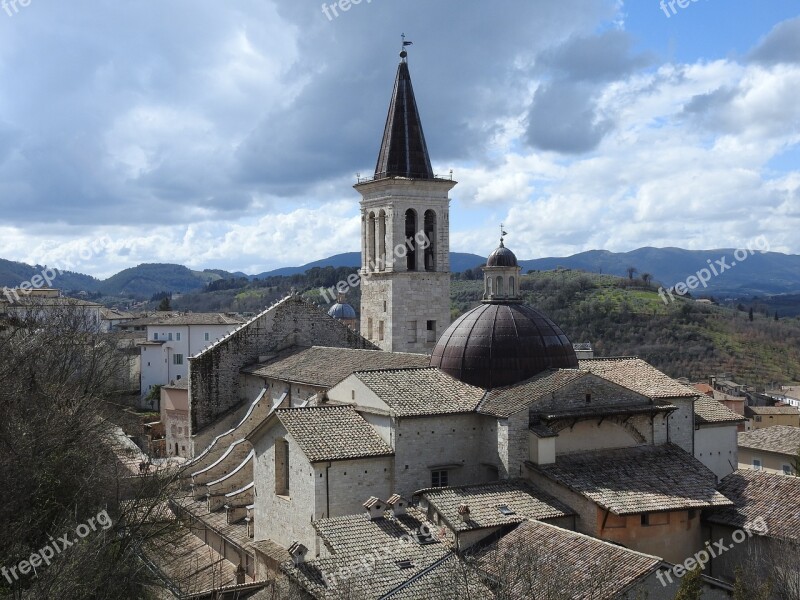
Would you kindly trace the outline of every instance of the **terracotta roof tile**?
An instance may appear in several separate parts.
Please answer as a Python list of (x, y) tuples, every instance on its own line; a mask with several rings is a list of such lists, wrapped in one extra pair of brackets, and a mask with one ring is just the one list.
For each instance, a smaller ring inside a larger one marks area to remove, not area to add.
[(328, 406), (278, 409), (276, 415), (292, 437), (298, 444), (310, 462), (350, 459), (393, 455), (393, 451), (374, 430), (351, 406)]
[(585, 371), (569, 369), (558, 369), (544, 372), (522, 383), (507, 387), (490, 390), (478, 408), (478, 412), (498, 417), (505, 418), (524, 409), (533, 402), (587, 375)]
[(354, 374), (391, 408), (394, 414), (401, 417), (408, 416), (431, 415), (472, 412), (476, 409), (485, 393), (483, 389), (464, 383), (435, 368), (390, 370), (376, 371), (361, 371)]
[(747, 421), (744, 417), (736, 413), (718, 401), (707, 396), (701, 396), (695, 402), (695, 422), (698, 424), (723, 423), (731, 423), (733, 424)]
[(712, 509), (704, 513), (706, 520), (716, 523), (738, 528), (747, 528), (759, 533), (761, 528), (753, 524), (761, 517), (766, 523), (768, 536), (800, 541), (800, 506), (797, 501), (800, 497), (800, 478), (751, 470), (739, 470), (724, 478), (717, 489), (735, 503), (732, 507)]
[(738, 433), (738, 447), (789, 455), (793, 456), (797, 454), (800, 447), (800, 428), (789, 426), (772, 426)]
[[(627, 590), (656, 570), (662, 562), (660, 558), (640, 553), (591, 537), (541, 522), (527, 521), (505, 536), (478, 558), (479, 567), (491, 576), (506, 579), (511, 589), (505, 597), (519, 600), (534, 598), (562, 597), (564, 583), (569, 582), (569, 597), (575, 599), (591, 598), (606, 599), (622, 597)], [(510, 574), (510, 565), (525, 565)]]
[(746, 412), (747, 412), (759, 415), (800, 415), (800, 409), (792, 406), (774, 406), (770, 407), (746, 406)]
[(666, 399), (670, 398), (699, 396), (701, 392), (689, 386), (680, 383), (676, 381), (639, 358), (630, 357), (623, 358), (591, 359), (579, 360), (579, 369), (588, 370), (612, 382), (653, 399)]
[(671, 444), (659, 446), (640, 446), (620, 449), (585, 452), (559, 456), (555, 464), (539, 465), (528, 464), (532, 468), (616, 514), (621, 515), (731, 505), (730, 501), (714, 489), (716, 478), (712, 472), (696, 459), (678, 447)]
[[(574, 514), (573, 510), (548, 494), (537, 488), (527, 481), (515, 480), (459, 487), (430, 489), (419, 494), (444, 518), (451, 528), (459, 532), (518, 523), (531, 519), (537, 520), (558, 518)], [(470, 517), (466, 522), (459, 516), (458, 506), (465, 503), (470, 509)], [(504, 514), (500, 510), (501, 505), (507, 507), (513, 514)]]
[(277, 379), (329, 388), (335, 385), (356, 371), (386, 369), (420, 368), (428, 366), (429, 359), (426, 355), (406, 353), (323, 347), (295, 348), (282, 352), (270, 361), (244, 369), (244, 372), (267, 378)]

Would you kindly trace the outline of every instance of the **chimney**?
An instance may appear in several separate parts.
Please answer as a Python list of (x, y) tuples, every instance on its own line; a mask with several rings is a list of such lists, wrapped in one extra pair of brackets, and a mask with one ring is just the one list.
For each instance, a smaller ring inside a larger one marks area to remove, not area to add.
[(373, 521), (384, 518), (385, 504), (377, 498), (373, 496), (368, 499), (363, 505), (369, 515), (371, 521)]
[(460, 515), (463, 522), (468, 522), (470, 518), (470, 510), (467, 504), (460, 504), (458, 507), (458, 514)]
[(389, 506), (393, 511), (395, 517), (401, 516), (406, 514), (406, 510), (408, 505), (407, 501), (402, 498), (399, 494), (394, 494), (386, 501)]
[(305, 557), (308, 552), (308, 548), (302, 544), (296, 541), (295, 541), (289, 546), (288, 551), (292, 558), (295, 567), (299, 567), (301, 565), (305, 563)]

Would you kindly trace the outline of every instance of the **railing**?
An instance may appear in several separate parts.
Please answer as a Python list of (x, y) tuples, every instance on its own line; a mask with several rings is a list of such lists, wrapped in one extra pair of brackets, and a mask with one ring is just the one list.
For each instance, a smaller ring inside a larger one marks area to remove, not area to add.
[(385, 172), (376, 174), (373, 176), (368, 176), (364, 177), (357, 173), (356, 176), (357, 180), (357, 184), (359, 184), (388, 179), (398, 178), (413, 179), (453, 180), (453, 172), (451, 170), (448, 176), (444, 177), (434, 174), (432, 178), (426, 173), (414, 173), (402, 175), (390, 175)]

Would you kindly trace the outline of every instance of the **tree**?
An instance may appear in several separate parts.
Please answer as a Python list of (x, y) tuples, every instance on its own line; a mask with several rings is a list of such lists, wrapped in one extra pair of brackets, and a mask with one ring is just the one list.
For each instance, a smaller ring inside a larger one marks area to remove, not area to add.
[(778, 313), (776, 310), (774, 314), (774, 319), (775, 321), (779, 321), (779, 318)]
[(750, 307), (748, 315), (749, 321), (754, 321), (754, 314), (753, 309), (754, 308)]
[(646, 285), (650, 285), (653, 276), (649, 273), (642, 273), (641, 278)]
[[(115, 407), (109, 403), (119, 370), (118, 337), (98, 332), (91, 312), (68, 302), (53, 305), (31, 303), (27, 306), (25, 314), (0, 322), (0, 459), (3, 484), (0, 493), (0, 565), (15, 566), (52, 544), (53, 540), (83, 529), (86, 535), (57, 554), (50, 564), (39, 564), (35, 574), (0, 579), (0, 595), (21, 599), (56, 598), (117, 599), (150, 597), (148, 590), (156, 581), (139, 556), (142, 544), (173, 525), (162, 526), (151, 517), (164, 502), (172, 481), (158, 474), (137, 476), (123, 467), (121, 445), (128, 438), (109, 421)], [(98, 526), (88, 529), (90, 521)]]
[(675, 600), (701, 600), (703, 596), (703, 591), (702, 570), (696, 567), (687, 572), (681, 581), (680, 587), (675, 597)]
[(638, 273), (638, 269), (636, 267), (630, 266), (626, 268), (626, 270), (629, 280), (633, 280), (635, 275)]
[(170, 296), (164, 296), (161, 300), (157, 310), (165, 312), (171, 310), (171, 303)]

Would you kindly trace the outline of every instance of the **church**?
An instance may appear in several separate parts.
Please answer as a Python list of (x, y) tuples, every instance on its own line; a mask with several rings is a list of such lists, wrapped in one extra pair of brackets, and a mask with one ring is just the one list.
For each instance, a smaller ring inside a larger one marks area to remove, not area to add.
[[(606, 597), (620, 597), (644, 589), (661, 598), (657, 575), (704, 546), (701, 511), (733, 505), (717, 488), (718, 480), (735, 469), (738, 416), (721, 406), (710, 410), (701, 394), (635, 357), (601, 358), (580, 355), (557, 324), (522, 300), (518, 259), (502, 237), (485, 264), (483, 302), (450, 324), (449, 193), (457, 182), (434, 174), (411, 81), (407, 53), (402, 51), (374, 175), (354, 185), (361, 197), (361, 301), (359, 333), (353, 330), (355, 313), (342, 297), (329, 313), (294, 293), (189, 359), (189, 414), (194, 457), (186, 468), (187, 495), (173, 500), (174, 510), (191, 523), (196, 534), (224, 559), (231, 585), (288, 577), (308, 597), (332, 597), (343, 581), (354, 582), (348, 563), (405, 537), (413, 541), (398, 547), (402, 560), (377, 560), (357, 579), (367, 597), (427, 598), (470, 548), (539, 547), (565, 561), (562, 569), (574, 571), (569, 585), (589, 585), (589, 573), (571, 564), (564, 547), (581, 547), (609, 577)], [(470, 574), (467, 584), (480, 591), (486, 582)], [(708, 580), (709, 597), (728, 597)], [(699, 452), (710, 444), (703, 436), (714, 436), (714, 451)]]

